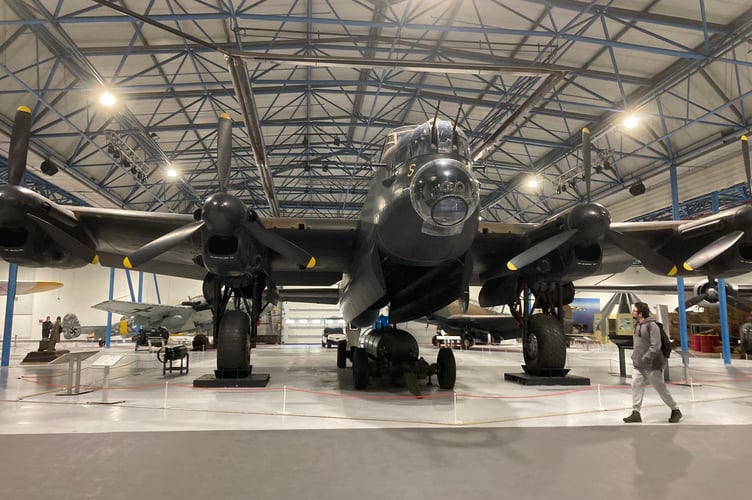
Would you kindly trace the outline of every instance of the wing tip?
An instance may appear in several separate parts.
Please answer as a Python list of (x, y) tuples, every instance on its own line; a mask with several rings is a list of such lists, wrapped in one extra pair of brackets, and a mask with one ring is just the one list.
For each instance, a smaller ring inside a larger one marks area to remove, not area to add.
[(313, 268), (316, 264), (317, 263), (315, 257), (311, 256), (311, 257), (306, 266), (306, 270), (307, 269)]
[(125, 257), (123, 260), (123, 264), (126, 269), (132, 269), (133, 266), (128, 257)]
[(510, 260), (507, 264), (507, 268), (511, 271), (517, 271), (517, 268)]
[(22, 105), (18, 107), (17, 110), (18, 111), (26, 113), (31, 113), (31, 112), (30, 108), (24, 105)]
[(95, 254), (92, 260), (91, 259), (91, 264), (99, 264), (99, 256)]
[(694, 271), (693, 267), (686, 262), (683, 263), (683, 268), (687, 271)]

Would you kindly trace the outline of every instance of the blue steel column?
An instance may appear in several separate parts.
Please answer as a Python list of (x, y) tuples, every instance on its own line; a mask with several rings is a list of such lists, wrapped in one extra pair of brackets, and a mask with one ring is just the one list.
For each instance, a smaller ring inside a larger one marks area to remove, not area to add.
[(158, 283), (157, 275), (154, 272), (153, 277), (155, 289), (156, 294), (157, 304), (161, 304), (161, 300)]
[[(731, 365), (730, 352), (730, 342), (728, 320), (728, 313), (726, 287), (725, 279), (718, 277), (717, 282), (719, 297), (719, 318), (721, 330), (722, 353), (723, 353), (724, 364)], [(719, 193), (716, 191), (712, 193), (712, 207), (713, 213), (718, 213), (720, 208)]]
[(13, 318), (17, 279), (17, 264), (9, 264), (8, 287), (6, 301), (6, 308), (3, 339), (2, 346), (2, 354), (0, 362), (0, 366), (5, 367), (9, 367), (9, 362), (11, 342)]
[[(688, 352), (688, 345), (687, 328), (685, 302), (685, 286), (683, 277), (677, 277), (678, 314), (680, 335), (682, 361), (685, 368), (685, 375), (689, 363)], [(680, 206), (678, 198), (678, 182), (675, 162), (672, 162), (669, 170), (670, 174), (672, 205), (672, 216), (673, 220), (680, 220)]]
[[(111, 343), (112, 325), (112, 312), (108, 310), (107, 315), (107, 323), (105, 341), (105, 348), (109, 348)], [(111, 302), (113, 300), (114, 292), (115, 268), (110, 268), (110, 278), (108, 298)]]

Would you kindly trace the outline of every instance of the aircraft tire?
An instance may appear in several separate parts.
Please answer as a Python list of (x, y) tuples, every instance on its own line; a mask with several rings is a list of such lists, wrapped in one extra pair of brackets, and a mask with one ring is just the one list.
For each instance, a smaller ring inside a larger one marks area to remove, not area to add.
[(227, 311), (222, 318), (217, 341), (217, 369), (221, 371), (236, 371), (241, 374), (245, 372), (247, 377), (250, 370), (250, 319), (248, 315), (241, 311)]
[(364, 348), (354, 348), (353, 351), (352, 365), (353, 373), (353, 383), (356, 390), (365, 390), (367, 386), (369, 377), (369, 361), (367, 353)]
[(337, 368), (346, 368), (347, 350), (347, 341), (343, 340), (337, 343)]
[(453, 389), (456, 381), (456, 363), (452, 348), (440, 348), (437, 358), (437, 377), (440, 389)]
[(566, 338), (563, 333), (560, 322), (554, 316), (543, 313), (531, 315), (528, 327), (529, 331), (528, 339), (523, 344), (523, 355), (528, 373), (536, 375), (545, 375), (546, 370), (563, 370), (566, 360)]

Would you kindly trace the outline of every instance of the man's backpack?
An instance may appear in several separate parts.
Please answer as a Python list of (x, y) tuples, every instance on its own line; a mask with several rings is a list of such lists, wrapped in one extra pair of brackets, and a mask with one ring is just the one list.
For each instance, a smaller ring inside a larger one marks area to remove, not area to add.
[(669, 358), (671, 354), (672, 350), (672, 344), (670, 339), (666, 333), (661, 322), (656, 321), (655, 323), (659, 329), (661, 341), (661, 349), (662, 353), (665, 358)]

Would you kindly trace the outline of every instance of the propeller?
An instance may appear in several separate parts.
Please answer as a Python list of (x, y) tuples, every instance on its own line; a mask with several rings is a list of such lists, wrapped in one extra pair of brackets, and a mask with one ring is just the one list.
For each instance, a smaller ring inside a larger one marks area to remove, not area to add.
[(26, 168), (27, 157), (31, 126), (31, 112), (29, 108), (25, 106), (21, 106), (17, 108), (10, 141), (8, 167), (9, 171), (8, 178), (9, 184), (13, 186), (19, 186)]
[(583, 165), (586, 188), (586, 199), (587, 203), (591, 203), (591, 153), (590, 132), (588, 128), (584, 127), (582, 130)]
[(582, 128), (582, 152), (587, 204), (578, 205), (569, 215), (569, 229), (558, 233), (532, 246), (516, 256), (507, 263), (507, 268), (512, 271), (516, 271), (534, 262), (550, 252), (555, 250), (578, 234), (590, 240), (595, 240), (603, 237), (625, 252), (639, 260), (648, 268), (669, 276), (675, 275), (678, 270), (674, 264), (639, 240), (629, 235), (610, 229), (610, 218), (607, 211), (599, 205), (591, 204), (591, 147), (590, 132), (588, 128)]
[(268, 230), (259, 224), (251, 224), (249, 228), (253, 238), (266, 247), (295, 262), (300, 268), (305, 269), (314, 267), (316, 263), (315, 259), (310, 253), (293, 243), (278, 234)]
[(512, 271), (516, 271), (528, 265), (554, 250), (558, 248), (574, 236), (579, 231), (576, 229), (572, 229), (555, 235), (534, 245), (516, 256), (507, 262), (507, 268)]
[(123, 265), (127, 268), (137, 267), (153, 259), (183, 242), (207, 226), (210, 231), (234, 231), (237, 224), (242, 224), (250, 231), (252, 238), (264, 246), (293, 261), (303, 269), (315, 266), (316, 260), (311, 254), (278, 234), (263, 228), (254, 212), (248, 214), (245, 205), (237, 198), (226, 193), (229, 181), (231, 162), (232, 134), (232, 120), (228, 114), (221, 113), (218, 128), (217, 153), (217, 165), (220, 195), (216, 195), (204, 204), (201, 219), (178, 228), (148, 243), (123, 259)]
[(694, 254), (685, 261), (683, 265), (684, 269), (688, 271), (692, 271), (702, 266), (717, 257), (737, 243), (744, 235), (743, 231), (738, 230), (727, 234), (722, 237), (717, 239)]
[(230, 117), (227, 113), (221, 113), (218, 129), (218, 139), (217, 152), (218, 150), (217, 166), (220, 192), (226, 193), (229, 182), (230, 169), (231, 165), (232, 137), (232, 121)]
[[(741, 229), (727, 234), (713, 241), (695, 253), (684, 262), (683, 266), (685, 270), (692, 271), (704, 265), (713, 260), (735, 245), (745, 234)], [(746, 136), (742, 134), (741, 139), (743, 161), (748, 184), (748, 187), (752, 185), (752, 176), (750, 162), (749, 144)]]
[[(748, 139), (746, 135), (742, 135), (741, 138), (742, 144), (742, 148), (743, 164), (744, 164), (747, 181), (747, 187), (752, 190), (752, 175), (750, 165), (750, 155)], [(752, 204), (752, 196), (750, 201)]]
[[(15, 116), (11, 135), (8, 159), (8, 180), (10, 186), (20, 186), (26, 169), (28, 150), (31, 132), (31, 110), (26, 106), (18, 106)], [(34, 214), (27, 212), (26, 219), (39, 227), (52, 239), (73, 255), (83, 260), (95, 264), (99, 262), (95, 250), (57, 226)]]
[(186, 240), (203, 227), (206, 223), (202, 220), (191, 223), (176, 229), (148, 243), (123, 259), (123, 265), (128, 269), (139, 266), (153, 259)]
[(628, 254), (637, 259), (647, 268), (669, 276), (673, 276), (677, 274), (678, 270), (675, 264), (660, 254), (656, 252), (641, 241), (628, 235), (609, 228), (606, 234), (606, 238), (615, 245)]
[(26, 217), (30, 220), (39, 225), (47, 234), (53, 240), (58, 243), (73, 255), (85, 261), (96, 265), (99, 261), (96, 251), (85, 244), (65, 231), (45, 220), (30, 213), (26, 213)]
[[(718, 282), (710, 277), (706, 284), (701, 286), (697, 291), (697, 295), (685, 301), (685, 308), (689, 308), (703, 301), (713, 304), (717, 304), (719, 300)], [(728, 304), (740, 310), (747, 312), (752, 312), (752, 302), (743, 298), (736, 296), (733, 288), (727, 285), (726, 288), (726, 299)]]

